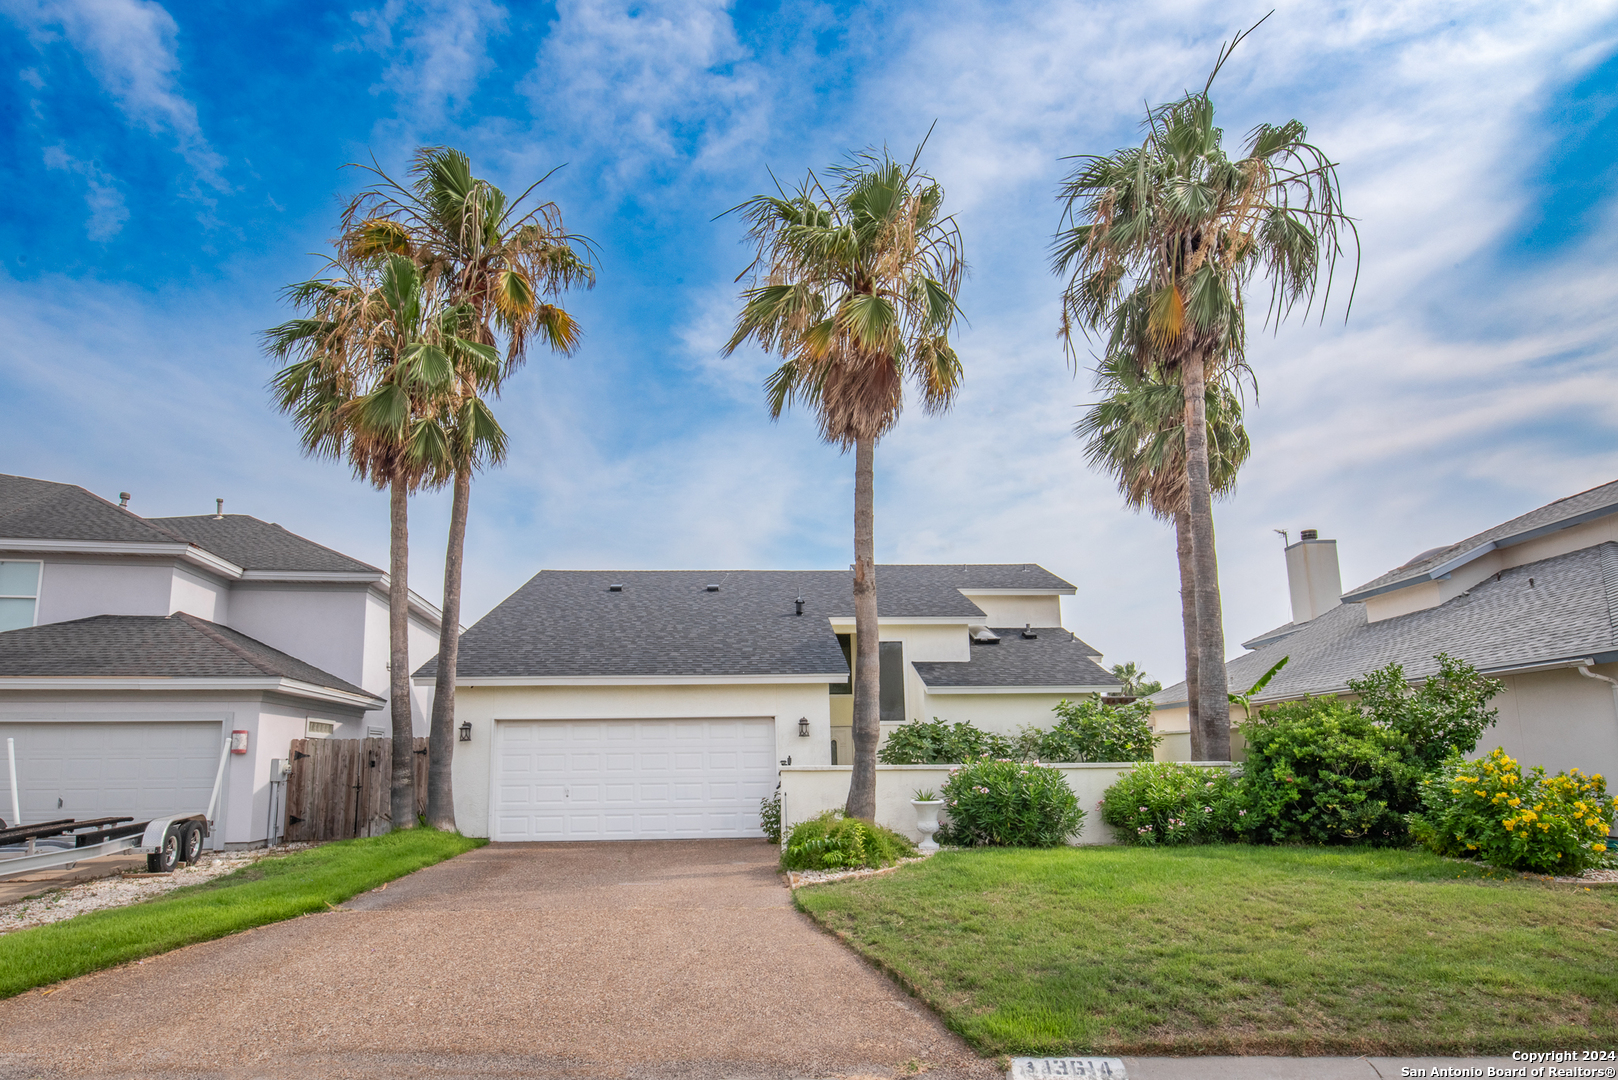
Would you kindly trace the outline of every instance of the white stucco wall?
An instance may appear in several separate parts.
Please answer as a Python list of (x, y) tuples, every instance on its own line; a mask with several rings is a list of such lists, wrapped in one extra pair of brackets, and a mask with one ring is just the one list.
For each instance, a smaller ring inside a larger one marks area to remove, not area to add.
[(228, 626), (230, 586), (225, 581), (183, 566), (175, 566), (172, 580), (168, 613), (184, 612), (206, 620)]
[[(830, 712), (825, 684), (745, 684), (741, 685), (653, 685), (577, 687), (457, 687), (456, 723), (472, 722), (472, 741), (456, 742), (452, 768), (457, 826), (465, 835), (489, 836), (495, 723), (501, 720), (774, 717), (777, 759), (792, 757), (794, 764), (830, 765)], [(798, 736), (799, 717), (810, 719), (810, 737)]]
[(236, 582), (229, 604), (230, 627), (384, 697), (386, 686), (379, 688), (362, 683), (366, 624), (365, 605), (367, 587), (364, 583), (344, 585), (267, 582)]
[(36, 617), (36, 625), (103, 615), (167, 616), (171, 613), (175, 568), (172, 560), (125, 558), (119, 560), (50, 556), (44, 558)]
[[(915, 807), (910, 803), (917, 789), (927, 789), (940, 793), (950, 773), (947, 765), (877, 766), (877, 822), (915, 840), (920, 840)], [(800, 767), (795, 765), (781, 769), (784, 836), (792, 825), (846, 804), (851, 774), (851, 767)], [(1129, 763), (1058, 764), (1086, 815), (1083, 827), (1071, 844), (1115, 843), (1112, 830), (1101, 821), (1098, 806), (1104, 791), (1134, 767)]]
[(968, 722), (981, 729), (1012, 737), (1025, 725), (1049, 729), (1057, 720), (1053, 710), (1065, 698), (1093, 698), (1094, 695), (1030, 694), (1013, 693), (970, 694), (930, 693), (925, 704), (928, 721), (935, 716), (941, 721)]
[(985, 612), (985, 625), (996, 627), (1020, 627), (1030, 624), (1036, 627), (1052, 627), (1061, 626), (1060, 596), (1022, 595), (977, 592), (969, 590), (961, 590), (969, 599)]

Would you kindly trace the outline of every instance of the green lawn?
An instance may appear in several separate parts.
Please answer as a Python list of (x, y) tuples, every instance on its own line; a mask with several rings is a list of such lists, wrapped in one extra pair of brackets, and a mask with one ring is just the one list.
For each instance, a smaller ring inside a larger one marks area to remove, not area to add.
[(85, 914), (64, 921), (0, 935), (0, 1000), (36, 987), (314, 911), (321, 911), (377, 886), (486, 844), (484, 840), (420, 828), (377, 837), (332, 843), (283, 857), (271, 858), (210, 882), (179, 889), (142, 903)]
[(945, 852), (890, 874), (797, 890), (797, 906), (912, 989), (982, 1053), (1027, 1052), (1366, 1054), (1499, 1053), (1526, 1048), (1611, 1048), (1618, 1044), (1618, 886), (1583, 887), (1528, 880), (1409, 851), (1216, 846), (1162, 850), (1102, 848)]

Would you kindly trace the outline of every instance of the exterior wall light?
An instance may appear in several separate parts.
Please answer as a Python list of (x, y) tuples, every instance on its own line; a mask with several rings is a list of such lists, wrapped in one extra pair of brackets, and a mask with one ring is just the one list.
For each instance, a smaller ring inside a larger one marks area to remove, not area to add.
[(464, 721), (459, 727), (459, 742), (471, 742), (472, 726), (470, 721)]
[(801, 717), (798, 723), (798, 733), (800, 737), (808, 737), (810, 733), (810, 729), (809, 722), (806, 717)]

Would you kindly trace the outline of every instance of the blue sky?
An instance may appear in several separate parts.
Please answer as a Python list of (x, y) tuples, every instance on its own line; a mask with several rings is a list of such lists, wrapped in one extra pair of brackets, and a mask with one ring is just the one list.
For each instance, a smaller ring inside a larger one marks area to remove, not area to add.
[[(973, 272), (963, 290), (965, 390), (950, 416), (908, 415), (878, 450), (878, 558), (885, 561), (1037, 561), (1076, 582), (1067, 624), (1108, 654), (1173, 680), (1182, 670), (1172, 535), (1124, 509), (1068, 432), (1091, 382), (1067, 369), (1055, 332), (1058, 285), (1045, 264), (1065, 155), (1107, 151), (1134, 140), (1143, 106), (1200, 84), (1222, 40), (1266, 11), (1221, 3), (633, 4), (592, 3), (162, 4), (149, 0), (0, 0), (0, 180), (12, 194), (0, 223), (0, 470), (76, 483), (151, 515), (211, 512), (214, 498), (385, 566), (386, 502), (333, 465), (302, 459), (288, 423), (269, 409), (257, 332), (287, 317), (278, 288), (315, 272), (342, 199), (363, 181), (343, 164), (369, 157), (400, 170), (417, 144), (463, 147), (479, 172), (512, 191), (565, 164), (543, 190), (601, 250), (599, 287), (569, 301), (587, 336), (571, 359), (536, 354), (498, 407), (513, 440), (511, 463), (476, 486), (468, 542), (467, 623), (543, 567), (828, 567), (851, 559), (852, 460), (818, 443), (806, 416), (769, 422), (759, 388), (768, 358), (720, 355), (745, 258), (739, 221), (714, 216), (769, 184), (870, 144), (907, 151), (938, 121), (924, 158), (960, 219)], [(1618, 3), (1282, 3), (1221, 74), (1216, 101), (1232, 141), (1258, 122), (1300, 118), (1337, 161), (1364, 250), (1354, 310), (1254, 338), (1250, 351), (1260, 390), (1248, 418), (1255, 449), (1234, 498), (1215, 509), (1231, 645), (1289, 617), (1277, 527), (1339, 539), (1346, 586), (1539, 504), (1618, 477), (1618, 265), (1611, 250), (1618, 123)], [(429, 495), (414, 503), (412, 586), (437, 596), (448, 499)]]

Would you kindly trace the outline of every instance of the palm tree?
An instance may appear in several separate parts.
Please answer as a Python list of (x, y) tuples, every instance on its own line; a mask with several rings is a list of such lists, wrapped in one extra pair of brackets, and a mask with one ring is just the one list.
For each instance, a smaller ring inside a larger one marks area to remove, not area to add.
[(361, 166), (378, 178), (375, 185), (354, 198), (345, 211), (343, 245), (352, 256), (362, 258), (384, 253), (408, 256), (449, 303), (472, 311), (471, 337), (488, 346), (506, 342), (505, 360), (490, 366), (468, 353), (474, 367), (457, 371), (454, 399), (440, 414), (453, 483), (440, 636), (429, 740), (427, 823), (446, 830), (455, 828), (451, 767), (464, 547), (472, 474), (504, 460), (506, 437), (484, 396), (498, 397), (504, 379), (524, 363), (529, 338), (537, 332), (554, 351), (570, 355), (580, 343), (580, 328), (554, 298), (573, 285), (594, 286), (594, 270), (588, 260), (589, 240), (566, 232), (559, 207), (548, 201), (522, 209), (545, 176), (512, 201), (499, 188), (472, 175), (467, 155), (447, 147), (422, 147), (415, 154), (409, 186), (397, 182), (376, 164)]
[[(1090, 463), (1115, 477), (1127, 506), (1138, 511), (1144, 507), (1160, 519), (1174, 521), (1180, 578), (1188, 708), (1193, 760), (1206, 760), (1203, 733), (1198, 723), (1198, 632), (1195, 598), (1195, 574), (1187, 500), (1183, 392), (1177, 381), (1158, 370), (1142, 371), (1134, 356), (1114, 354), (1104, 358), (1097, 371), (1099, 388), (1105, 395), (1075, 426), (1075, 434), (1086, 441), (1086, 456)], [(1234, 491), (1235, 475), (1250, 454), (1250, 442), (1243, 426), (1240, 401), (1223, 382), (1211, 382), (1205, 392), (1211, 490), (1218, 496)]]
[(413, 732), (408, 645), (408, 496), (414, 490), (443, 483), (452, 451), (441, 425), (434, 423), (459, 368), (498, 360), (495, 349), (461, 336), (472, 320), (469, 307), (441, 304), (415, 265), (400, 255), (361, 260), (343, 259), (333, 263), (340, 275), (291, 285), (285, 295), (307, 315), (266, 331), (266, 347), (273, 357), (289, 362), (276, 373), (271, 384), (278, 409), (294, 416), (306, 454), (348, 461), (356, 476), (390, 492), (390, 703), (392, 730), (391, 820), (395, 829), (413, 827), (416, 821), (413, 782)]
[(914, 383), (925, 413), (940, 414), (951, 406), (963, 372), (948, 336), (958, 313), (956, 298), (964, 268), (959, 230), (953, 218), (942, 215), (943, 187), (918, 169), (920, 149), (907, 165), (869, 150), (830, 170), (834, 185), (828, 189), (812, 171), (795, 191), (756, 196), (740, 206), (757, 249), (752, 274), (726, 355), (750, 339), (783, 361), (765, 383), (772, 419), (798, 401), (815, 410), (823, 440), (855, 454), (854, 576), (855, 642), (853, 721), (854, 759), (846, 813), (868, 819), (875, 817), (875, 752), (880, 739), (878, 606), (874, 556), (874, 448), (901, 415), (905, 378)]
[(1161, 682), (1152, 679), (1133, 661), (1113, 665), (1110, 670), (1114, 677), (1120, 681), (1122, 694), (1131, 697), (1140, 697), (1155, 693), (1161, 689)]
[(1209, 91), (1220, 67), (1245, 33), (1224, 47), (1203, 91), (1148, 111), (1144, 142), (1103, 156), (1084, 156), (1060, 190), (1065, 209), (1054, 249), (1054, 269), (1069, 279), (1063, 294), (1061, 332), (1074, 358), (1074, 329), (1108, 336), (1110, 352), (1124, 352), (1177, 372), (1184, 397), (1188, 516), (1196, 585), (1199, 718), (1206, 753), (1225, 759), (1229, 753), (1229, 701), (1211, 505), (1205, 394), (1208, 381), (1245, 358), (1244, 288), (1256, 277), (1269, 280), (1271, 295), (1267, 318), (1279, 324), (1303, 299), (1307, 312), (1323, 275), (1329, 288), (1344, 231), (1353, 234), (1353, 224), (1342, 212), (1335, 166), (1296, 120), (1253, 128), (1241, 158), (1226, 156)]

